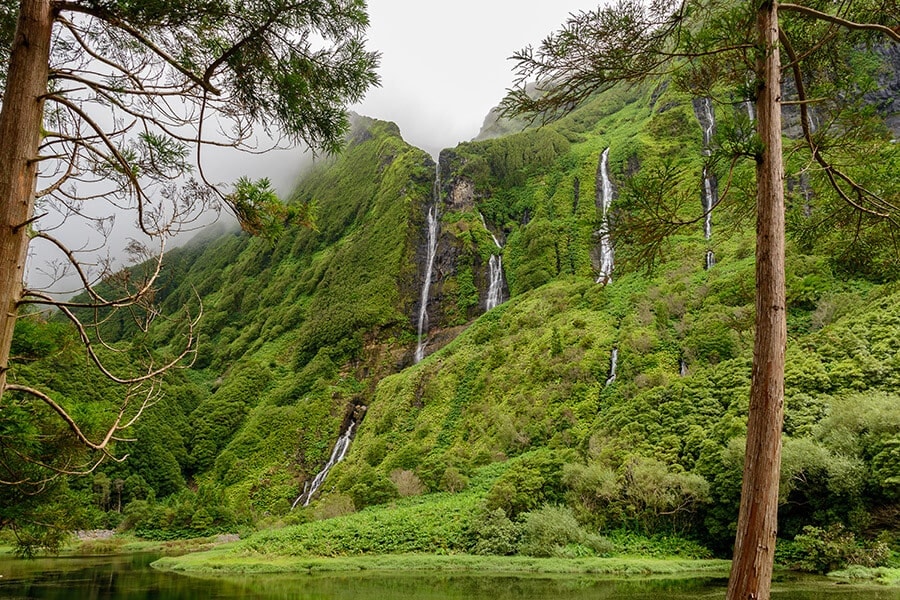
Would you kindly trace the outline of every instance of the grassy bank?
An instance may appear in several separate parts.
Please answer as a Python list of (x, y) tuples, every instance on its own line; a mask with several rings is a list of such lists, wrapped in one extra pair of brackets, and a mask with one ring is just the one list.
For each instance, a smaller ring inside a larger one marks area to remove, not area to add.
[(900, 586), (900, 568), (879, 567), (871, 568), (856, 566), (852, 566), (845, 569), (829, 573), (828, 576), (832, 578), (846, 580), (854, 582), (867, 581), (873, 581), (885, 585)]
[[(219, 536), (163, 541), (142, 539), (129, 535), (119, 534), (113, 537), (104, 539), (75, 540), (61, 547), (58, 553), (50, 556), (92, 556), (146, 553), (154, 553), (168, 555), (176, 555), (210, 550), (223, 544), (222, 540)], [(17, 555), (15, 546), (0, 544), (0, 558), (13, 558)], [(39, 558), (48, 554), (37, 552)]]
[(550, 558), (480, 556), (461, 554), (447, 555), (411, 554), (340, 557), (315, 557), (277, 556), (235, 551), (234, 547), (221, 547), (213, 550), (176, 557), (165, 557), (152, 564), (157, 569), (193, 573), (307, 573), (376, 570), (391, 571), (459, 571), (491, 573), (591, 574), (617, 576), (683, 575), (698, 574), (727, 576), (729, 560), (655, 559), (632, 557), (602, 558), (597, 557), (568, 559)]

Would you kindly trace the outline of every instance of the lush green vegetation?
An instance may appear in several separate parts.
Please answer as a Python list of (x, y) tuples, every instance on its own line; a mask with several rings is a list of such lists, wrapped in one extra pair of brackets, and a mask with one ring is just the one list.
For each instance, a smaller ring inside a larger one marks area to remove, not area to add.
[[(317, 557), (399, 553), (521, 555), (522, 569), (642, 569), (613, 555), (698, 559), (728, 554), (733, 537), (740, 486), (753, 334), (753, 239), (741, 201), (715, 213), (713, 241), (704, 241), (701, 223), (680, 230), (655, 249), (653, 272), (633, 268), (642, 252), (639, 237), (616, 240), (617, 270), (612, 285), (596, 285), (592, 255), (600, 222), (595, 204), (597, 160), (608, 146), (618, 219), (636, 219), (656, 182), (670, 178), (681, 216), (697, 217), (702, 135), (688, 98), (664, 85), (609, 90), (554, 125), (493, 140), (465, 143), (441, 156), (443, 198), (471, 183), (471, 196), (442, 214), (441, 275), (431, 324), (455, 340), (412, 366), (425, 208), (432, 199), (433, 161), (404, 143), (393, 124), (365, 121), (345, 154), (320, 163), (297, 188), (296, 200), (314, 205), (316, 229), (287, 228), (274, 242), (230, 233), (206, 237), (169, 255), (159, 298), (167, 315), (198, 293), (205, 308), (200, 353), (192, 369), (170, 376), (161, 401), (137, 426), (128, 462), (102, 466), (97, 475), (59, 483), (88, 526), (117, 526), (156, 539), (272, 527), (208, 558), (186, 559), (181, 568), (326, 569)], [(872, 233), (868, 255), (839, 253), (842, 229), (836, 226), (820, 239), (807, 236), (800, 202), (791, 206), (795, 234), (788, 255), (789, 330), (781, 520), (782, 564), (820, 572), (842, 566), (895, 568), (900, 546), (900, 366), (900, 292), (893, 281), (893, 251)], [(95, 381), (70, 359), (73, 346), (57, 323), (22, 320), (17, 354), (28, 358), (15, 375), (72, 397), (87, 412), (117, 390)], [(369, 407), (347, 458), (332, 470), (316, 502), (290, 511), (293, 500), (326, 460), (348, 414), (360, 403)], [(502, 240), (510, 301), (482, 315), (487, 261), (496, 248), (478, 213)], [(163, 354), (181, 333), (177, 321), (159, 321), (145, 340)], [(107, 337), (125, 346), (131, 332), (125, 324), (110, 322)], [(578, 566), (539, 567), (526, 556), (570, 560)], [(746, 172), (733, 172), (733, 194), (749, 194)], [(728, 106), (716, 108), (723, 128), (739, 123)], [(716, 253), (716, 268), (702, 270), (707, 248)], [(607, 385), (613, 349), (618, 355), (616, 380)], [(492, 565), (489, 559), (461, 558), (458, 564)]]

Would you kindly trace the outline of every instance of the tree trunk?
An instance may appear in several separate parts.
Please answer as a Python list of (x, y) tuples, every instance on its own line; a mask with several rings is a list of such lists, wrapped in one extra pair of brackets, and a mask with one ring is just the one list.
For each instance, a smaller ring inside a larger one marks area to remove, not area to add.
[(784, 199), (783, 187), (780, 68), (777, 0), (761, 4), (757, 16), (760, 47), (765, 49), (757, 67), (762, 85), (757, 96), (758, 128), (763, 150), (757, 165), (756, 326), (745, 461), (737, 532), (728, 590), (727, 600), (769, 600), (776, 538), (783, 416), (786, 331)]
[(50, 47), (53, 18), (50, 0), (21, 0), (17, 27), (12, 49), (5, 91), (0, 112), (0, 396), (4, 390), (18, 303), (21, 298), (27, 249), (29, 240), (29, 220), (33, 214), (37, 169), (37, 158), (43, 118), (43, 98), (47, 91)]

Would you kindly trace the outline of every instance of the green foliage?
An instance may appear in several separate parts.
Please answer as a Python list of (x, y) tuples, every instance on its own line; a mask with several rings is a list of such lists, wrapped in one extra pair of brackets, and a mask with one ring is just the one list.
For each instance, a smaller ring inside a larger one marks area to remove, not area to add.
[(564, 557), (572, 552), (587, 551), (589, 555), (606, 553), (612, 550), (612, 545), (598, 535), (584, 531), (569, 508), (552, 505), (547, 505), (524, 515), (523, 530), (523, 539), (520, 552), (526, 555), (540, 557), (559, 556)]
[(248, 551), (297, 556), (340, 556), (369, 553), (381, 554), (423, 552), (440, 554), (466, 551), (472, 544), (471, 531), (473, 516), (477, 511), (477, 498), (471, 495), (440, 495), (425, 502), (419, 499), (408, 499), (389, 510), (371, 509), (323, 521), (316, 521), (279, 530), (259, 533), (239, 545)]
[(268, 179), (254, 181), (242, 176), (236, 183), (234, 192), (229, 198), (229, 203), (232, 207), (243, 229), (253, 235), (261, 236), (271, 240), (276, 239), (283, 234), (286, 226), (291, 225), (311, 226), (312, 222), (312, 214), (314, 210), (309, 203), (293, 203), (287, 206), (279, 200)]
[(382, 504), (399, 497), (397, 486), (386, 476), (378, 473), (370, 465), (363, 465), (358, 468), (341, 472), (336, 484), (337, 489), (341, 491), (352, 499), (354, 506), (358, 509), (368, 506)]
[(512, 518), (547, 503), (554, 503), (560, 501), (563, 495), (562, 478), (562, 467), (564, 460), (562, 455), (547, 451), (537, 451), (526, 455), (515, 461), (497, 480), (491, 488), (486, 498), (487, 510), (501, 509)]
[(523, 533), (522, 525), (509, 520), (502, 508), (497, 508), (493, 510), (483, 509), (472, 524), (475, 539), (475, 543), (471, 550), (472, 553), (482, 555), (496, 555), (505, 556), (517, 554), (520, 546)]
[(882, 542), (876, 542), (867, 548), (858, 543), (853, 533), (836, 524), (824, 529), (812, 526), (808, 526), (780, 551), (780, 561), (796, 569), (824, 574), (852, 565), (867, 567), (882, 566), (890, 554), (888, 546)]

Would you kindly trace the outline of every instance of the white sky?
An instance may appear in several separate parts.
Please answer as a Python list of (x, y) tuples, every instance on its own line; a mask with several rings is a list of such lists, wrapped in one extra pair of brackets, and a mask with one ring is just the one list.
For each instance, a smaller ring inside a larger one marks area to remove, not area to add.
[(529, 44), (535, 45), (564, 22), (570, 13), (597, 8), (599, 0), (369, 0), (370, 27), (368, 48), (382, 51), (381, 71), (382, 87), (370, 91), (365, 100), (352, 108), (358, 113), (398, 123), (405, 140), (435, 155), (441, 149), (472, 138), (477, 134), (488, 111), (499, 102), (513, 82), (512, 61), (507, 60), (515, 51)]

